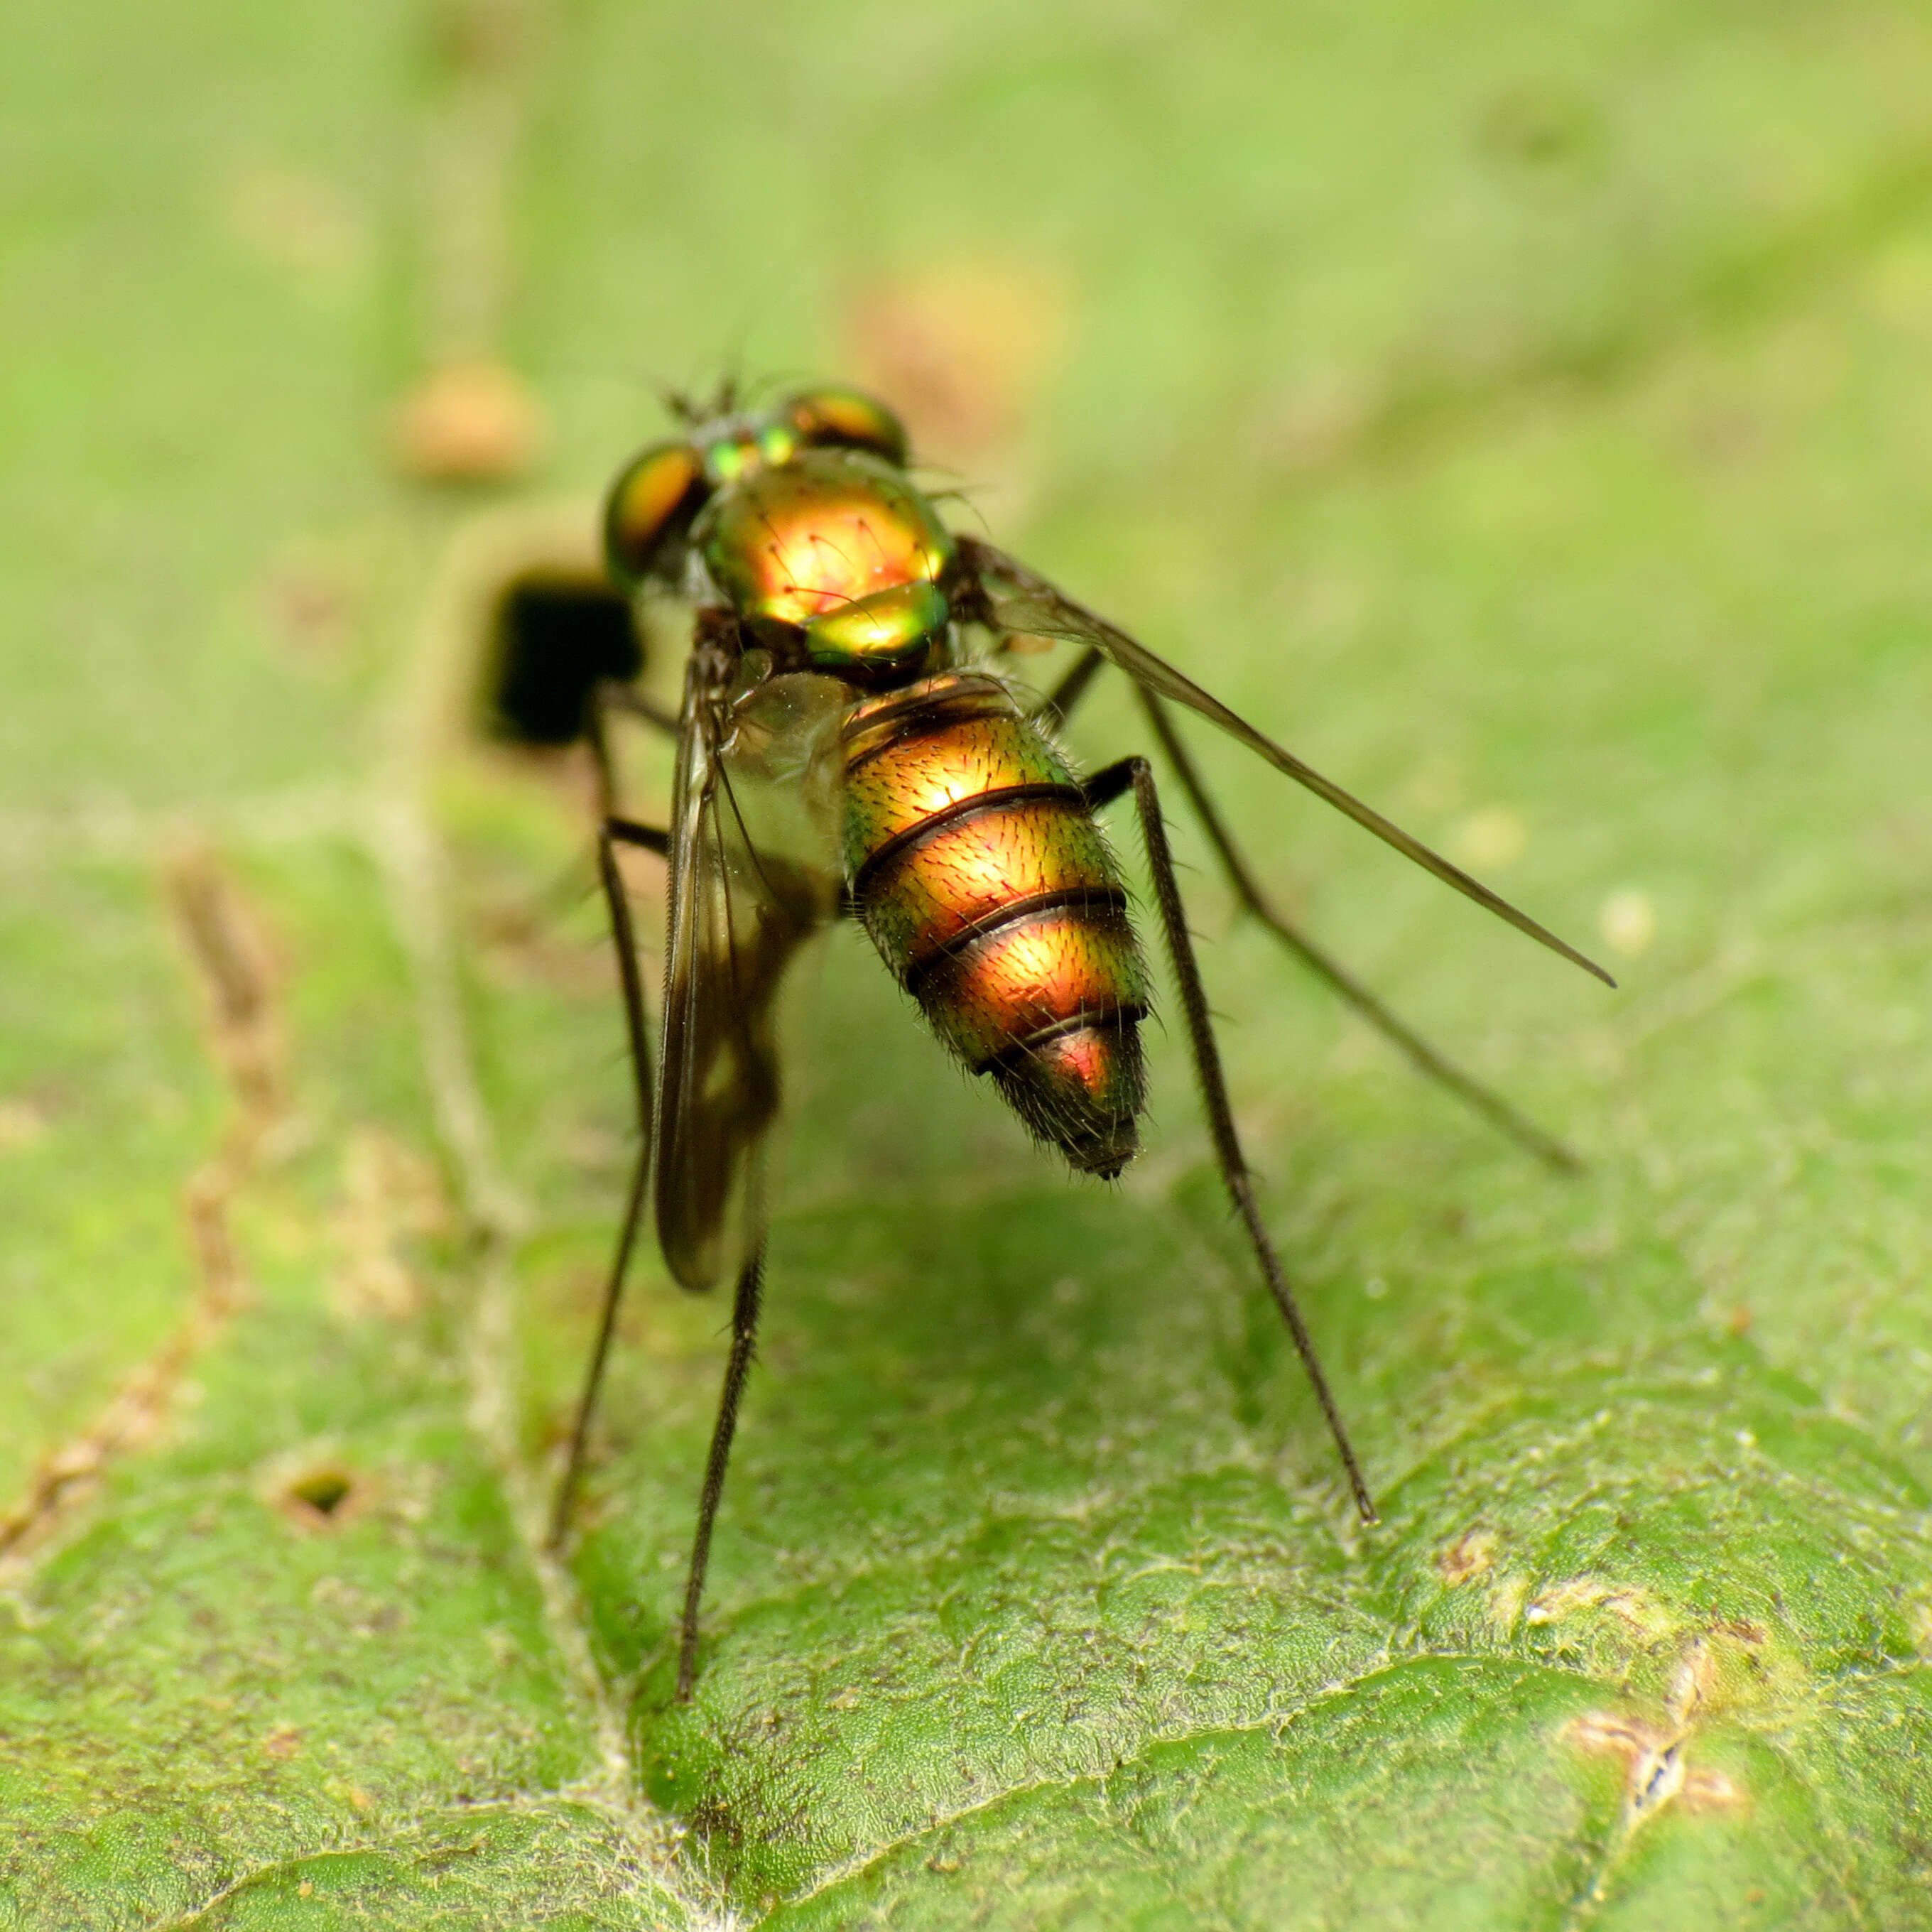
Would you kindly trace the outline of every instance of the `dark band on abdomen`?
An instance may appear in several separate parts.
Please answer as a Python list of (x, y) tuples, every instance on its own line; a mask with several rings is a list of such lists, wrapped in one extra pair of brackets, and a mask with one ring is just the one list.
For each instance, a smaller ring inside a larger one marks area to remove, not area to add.
[(921, 844), (950, 826), (1012, 806), (1060, 802), (1084, 808), (1084, 795), (1076, 784), (1044, 782), (1011, 785), (982, 791), (953, 801), (892, 834), (867, 855), (852, 878), (850, 889), (855, 899), (863, 903), (870, 885), (885, 866), (908, 850)]
[(1034, 893), (1014, 900), (963, 927), (907, 968), (902, 983), (916, 998), (934, 972), (983, 938), (1042, 912), (1066, 909), (1097, 915), (1124, 915), (1127, 908), (1126, 893), (1120, 887), (1082, 886)]

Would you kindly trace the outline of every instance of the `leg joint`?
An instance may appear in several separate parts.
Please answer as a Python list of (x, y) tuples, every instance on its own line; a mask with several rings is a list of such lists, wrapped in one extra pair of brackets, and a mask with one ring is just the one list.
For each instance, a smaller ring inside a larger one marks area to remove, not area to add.
[(1137, 785), (1142, 776), (1152, 770), (1146, 758), (1133, 754), (1114, 762), (1090, 776), (1082, 784), (1084, 801), (1090, 807), (1100, 807), (1112, 802)]

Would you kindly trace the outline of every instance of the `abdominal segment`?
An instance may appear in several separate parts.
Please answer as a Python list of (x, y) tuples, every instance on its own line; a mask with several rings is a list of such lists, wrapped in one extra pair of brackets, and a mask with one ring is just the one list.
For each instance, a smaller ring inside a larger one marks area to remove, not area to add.
[(944, 1042), (976, 1072), (988, 1074), (1028, 1126), (1082, 1169), (1111, 1176), (1134, 1155), (1144, 1088), (1137, 1023), (1147, 1010), (1146, 977), (1118, 874), (1102, 833), (1064, 760), (993, 679), (949, 673), (856, 709), (846, 724), (846, 865), (856, 908), (879, 950)]

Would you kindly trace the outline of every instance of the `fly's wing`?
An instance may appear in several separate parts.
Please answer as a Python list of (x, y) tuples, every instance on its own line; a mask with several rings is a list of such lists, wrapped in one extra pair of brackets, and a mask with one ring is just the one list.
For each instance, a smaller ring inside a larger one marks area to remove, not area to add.
[(1423, 868), (1538, 942), (1610, 985), (1616, 982), (1604, 969), (1517, 908), (1268, 737), (1146, 647), (993, 546), (966, 535), (956, 539), (960, 555), (978, 580), (986, 621), (995, 629), (1066, 639), (1096, 649), (1145, 689), (1194, 710)]
[[(730, 668), (694, 657), (682, 716), (673, 816), (663, 1039), (656, 1110), (652, 1192), (661, 1244), (672, 1275), (686, 1288), (700, 1291), (736, 1275), (763, 1238), (762, 1158), (782, 1097), (774, 1010), (784, 973), (806, 941), (836, 912), (839, 878), (823, 821), (807, 793), (813, 769), (808, 739), (826, 708), (826, 693), (805, 704), (761, 698), (734, 705)], [(766, 688), (827, 682), (782, 678)]]

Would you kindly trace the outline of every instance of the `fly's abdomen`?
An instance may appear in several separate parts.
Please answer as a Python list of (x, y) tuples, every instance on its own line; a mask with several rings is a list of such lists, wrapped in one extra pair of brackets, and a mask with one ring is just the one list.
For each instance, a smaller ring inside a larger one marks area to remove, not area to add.
[(1147, 983), (1120, 879), (1100, 827), (1064, 760), (994, 679), (949, 673), (856, 707), (845, 724), (845, 858), (854, 900), (873, 941), (944, 1043), (975, 1072), (989, 1074), (1026, 1124), (1082, 1169), (1111, 1175), (1135, 1153), (1144, 1087), (1137, 1024), (1147, 1010)]

